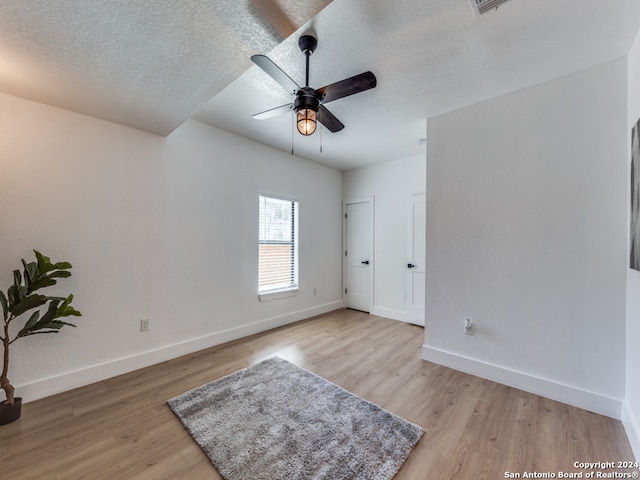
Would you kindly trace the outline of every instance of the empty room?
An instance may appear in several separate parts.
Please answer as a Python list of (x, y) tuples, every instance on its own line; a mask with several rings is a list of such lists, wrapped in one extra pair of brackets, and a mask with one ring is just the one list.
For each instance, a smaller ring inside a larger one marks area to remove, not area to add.
[(638, 478), (640, 455), (640, 4), (637, 0), (407, 0), (306, 0), (182, 0), (0, 0), (0, 293), (3, 357), (0, 390), (0, 473), (6, 479), (373, 479)]

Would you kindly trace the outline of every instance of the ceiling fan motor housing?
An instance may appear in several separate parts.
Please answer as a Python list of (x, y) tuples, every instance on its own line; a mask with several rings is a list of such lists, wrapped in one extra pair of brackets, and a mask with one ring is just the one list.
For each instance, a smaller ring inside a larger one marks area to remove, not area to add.
[(315, 89), (308, 87), (302, 87), (296, 94), (296, 98), (294, 101), (294, 110), (297, 112), (303, 109), (309, 109), (313, 110), (317, 112), (319, 108), (320, 102), (315, 95)]
[(304, 35), (299, 38), (298, 45), (303, 54), (307, 55), (311, 55), (315, 50), (317, 46), (317, 40), (314, 36), (310, 35)]

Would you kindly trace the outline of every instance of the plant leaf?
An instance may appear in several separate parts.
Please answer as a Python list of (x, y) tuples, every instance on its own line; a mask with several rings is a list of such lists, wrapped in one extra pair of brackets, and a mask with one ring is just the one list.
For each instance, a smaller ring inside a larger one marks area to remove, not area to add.
[(35, 250), (34, 251), (37, 259), (39, 276), (55, 269), (55, 265), (51, 261), (50, 257), (46, 256)]
[(58, 330), (62, 328), (66, 325), (76, 327), (75, 325), (65, 322), (58, 320), (54, 320), (54, 321), (50, 323), (49, 328)]
[[(28, 275), (27, 265), (24, 259), (21, 260), (24, 268), (24, 272), (25, 286), (29, 287), (30, 281), (31, 280)], [(15, 276), (14, 278), (14, 283), (15, 281)]]
[(45, 276), (41, 278), (40, 278), (35, 281), (30, 285), (29, 292), (33, 292), (42, 288), (54, 285), (57, 283), (55, 279), (50, 278), (50, 276)]
[(38, 274), (38, 266), (36, 262), (31, 262), (26, 265), (26, 270), (30, 279), (30, 281), (34, 281), (37, 278)]
[(81, 312), (77, 311), (71, 304), (73, 298), (73, 294), (70, 294), (64, 301), (61, 306), (57, 309), (57, 313), (56, 318), (60, 317), (75, 316), (82, 316)]
[(30, 293), (39, 289), (51, 286), (56, 284), (55, 278), (67, 278), (71, 276), (71, 272), (66, 271), (72, 267), (69, 262), (59, 262), (55, 264), (52, 263), (49, 257), (42, 254), (36, 250), (33, 250), (37, 258), (37, 264), (33, 262), (36, 267), (33, 267), (37, 273), (30, 281), (28, 287)]
[(72, 265), (68, 262), (58, 262), (53, 265), (56, 270), (67, 270), (72, 268)]
[(37, 308), (45, 304), (49, 300), (53, 298), (42, 295), (34, 294), (23, 298), (23, 299), (11, 308), (11, 313), (14, 318), (19, 316), (29, 310), (33, 308)]
[(49, 304), (46, 312), (39, 319), (36, 323), (32, 325), (28, 332), (25, 332), (25, 336), (36, 331), (44, 329), (49, 328), (49, 324), (55, 319), (55, 315), (59, 301), (60, 300), (52, 300)]
[[(11, 343), (21, 337), (42, 333), (55, 333), (65, 326), (76, 326), (58, 319), (59, 317), (78, 316), (83, 315), (71, 305), (74, 296), (69, 294), (68, 298), (42, 295), (31, 293), (38, 289), (55, 285), (57, 278), (67, 278), (72, 275), (68, 270), (73, 267), (67, 262), (52, 263), (50, 258), (34, 250), (38, 262), (27, 263), (23, 258), (24, 275), (18, 270), (14, 270), (14, 283), (7, 291), (7, 297), (0, 291), (0, 302), (2, 306), (5, 323), (9, 323), (30, 310), (37, 309), (23, 326)], [(45, 313), (40, 309), (43, 305), (47, 307)]]
[(72, 268), (72, 265), (68, 262), (59, 262), (55, 264), (52, 263), (50, 257), (46, 256), (35, 250), (34, 250), (38, 263), (38, 270), (40, 274), (46, 273), (53, 270), (64, 270)]
[(22, 285), (22, 278), (21, 273), (19, 270), (15, 270), (13, 271), (14, 279), (14, 285), (19, 287), (20, 286)]
[[(25, 337), (28, 336), (38, 334), (56, 333), (60, 332), (57, 330), (46, 330), (42, 331), (36, 331), (30, 332), (24, 335)], [(16, 340), (21, 337), (15, 337), (10, 343), (10, 344), (16, 341)]]
[(2, 307), (4, 319), (5, 323), (8, 317), (8, 304), (7, 299), (4, 293), (5, 292), (0, 291), (0, 303)]
[(8, 290), (8, 301), (9, 299), (8, 311), (12, 311), (15, 306), (20, 302), (21, 298), (21, 292), (19, 286), (13, 284)]
[(39, 272), (45, 272), (47, 271), (47, 267), (51, 264), (50, 258), (44, 255), (43, 255), (38, 251), (34, 249), (34, 253), (35, 253), (37, 259), (38, 267)]
[(64, 326), (70, 326), (76, 328), (76, 325), (72, 324), (73, 323), (65, 322), (60, 320), (56, 320), (51, 324), (59, 325), (59, 327), (54, 327), (57, 328), (61, 328)]
[(29, 285), (37, 279), (38, 275), (38, 266), (36, 262), (31, 262), (27, 264), (23, 258), (22, 262), (24, 267), (24, 274), (25, 286), (29, 287)]
[(41, 312), (37, 311), (33, 313), (28, 321), (25, 325), (20, 331), (17, 335), (16, 338), (22, 337), (28, 335), (29, 331), (38, 321), (40, 313)]
[(70, 272), (66, 270), (56, 270), (46, 276), (49, 278), (67, 278), (71, 276), (71, 272)]
[(31, 284), (29, 291), (32, 292), (45, 287), (51, 286), (56, 284), (57, 282), (54, 278), (67, 278), (71, 276), (71, 272), (63, 270), (57, 270), (50, 273), (41, 276)]

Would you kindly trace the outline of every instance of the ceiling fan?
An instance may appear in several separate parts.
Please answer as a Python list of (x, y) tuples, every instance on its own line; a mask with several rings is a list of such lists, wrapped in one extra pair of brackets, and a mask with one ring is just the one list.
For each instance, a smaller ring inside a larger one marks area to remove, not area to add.
[(317, 89), (309, 88), (309, 58), (316, 48), (318, 39), (311, 35), (305, 35), (300, 37), (298, 44), (306, 59), (306, 79), (305, 86), (301, 87), (271, 60), (264, 55), (254, 55), (250, 59), (291, 94), (295, 96), (295, 100), (291, 103), (253, 115), (255, 119), (266, 119), (293, 110), (297, 113), (297, 129), (303, 135), (307, 136), (315, 133), (317, 120), (333, 133), (343, 130), (344, 126), (323, 104), (373, 88), (377, 85), (376, 77), (369, 71)]

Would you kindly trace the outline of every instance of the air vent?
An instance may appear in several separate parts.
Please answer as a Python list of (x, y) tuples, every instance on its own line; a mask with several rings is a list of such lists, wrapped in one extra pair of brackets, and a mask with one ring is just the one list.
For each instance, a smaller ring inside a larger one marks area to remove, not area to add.
[(477, 17), (490, 11), (494, 9), (506, 2), (508, 0), (470, 0), (475, 16)]

